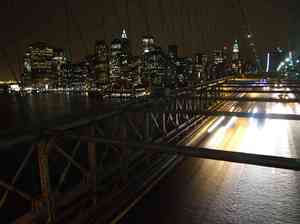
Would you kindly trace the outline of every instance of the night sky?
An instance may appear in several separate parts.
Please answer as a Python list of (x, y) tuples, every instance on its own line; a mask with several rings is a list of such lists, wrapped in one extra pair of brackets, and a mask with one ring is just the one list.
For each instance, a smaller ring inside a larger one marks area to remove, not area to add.
[[(71, 47), (74, 60), (78, 60), (87, 53), (92, 53), (95, 40), (100, 39), (106, 39), (109, 43), (112, 38), (120, 33), (123, 27), (127, 29), (133, 50), (136, 55), (139, 51), (141, 37), (149, 32), (155, 36), (161, 46), (165, 48), (169, 44), (179, 44), (179, 54), (188, 56), (194, 53), (219, 48), (226, 42), (231, 43), (235, 38), (242, 39), (242, 23), (241, 14), (235, 0), (110, 0), (67, 0), (72, 8), (73, 18), (66, 16), (66, 8), (63, 0), (28, 0), (24, 1), (12, 0), (1, 0), (0, 15), (0, 24), (1, 28), (0, 45), (8, 54), (8, 59), (18, 74), (23, 68), (17, 65), (21, 63), (24, 50), (29, 44), (38, 41), (45, 41), (56, 47), (66, 48)], [(279, 45), (283, 47), (288, 47), (288, 10), (287, 1), (281, 0), (241, 0), (246, 10), (249, 22), (252, 31), (255, 35), (258, 50), (261, 55), (268, 49)], [(2, 57), (0, 61), (0, 80), (14, 79)], [(241, 42), (242, 51), (245, 44)], [(149, 24), (149, 31), (147, 28), (147, 20)]]

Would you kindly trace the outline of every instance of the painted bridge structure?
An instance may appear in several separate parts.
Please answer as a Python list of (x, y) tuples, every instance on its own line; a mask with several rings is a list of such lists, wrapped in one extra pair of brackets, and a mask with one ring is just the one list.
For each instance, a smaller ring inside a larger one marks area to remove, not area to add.
[[(299, 102), (300, 81), (268, 78), (264, 77), (263, 82), (261, 77), (250, 78), (229, 76), (220, 79), (204, 83), (200, 83), (186, 88), (178, 89), (158, 95), (132, 99), (112, 110), (93, 117), (84, 118), (49, 130), (40, 130), (35, 134), (27, 134), (1, 142), (1, 158), (5, 160), (11, 164), (10, 168), (1, 172), (0, 181), (0, 210), (10, 215), (14, 223), (105, 223), (109, 222), (146, 189), (151, 184), (158, 180), (162, 173), (170, 170), (181, 160), (185, 157), (194, 157), (294, 170), (300, 171), (300, 159), (210, 149), (206, 148), (196, 148), (187, 144), (186, 137), (192, 134), (205, 119), (210, 116), (233, 116), (246, 118), (300, 120), (300, 115), (225, 111), (220, 110), (222, 104), (228, 101), (280, 102), (284, 103)], [(284, 97), (246, 97), (244, 93), (279, 93)], [(283, 96), (290, 93), (296, 94), (294, 98), (287, 98)]]

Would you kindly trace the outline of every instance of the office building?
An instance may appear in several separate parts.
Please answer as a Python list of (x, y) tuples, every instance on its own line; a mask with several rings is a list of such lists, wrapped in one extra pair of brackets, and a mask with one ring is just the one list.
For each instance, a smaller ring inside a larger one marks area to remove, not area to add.
[(95, 79), (95, 83), (97, 87), (97, 88), (101, 89), (108, 85), (109, 83), (109, 50), (107, 45), (104, 40), (100, 41), (97, 41), (95, 45), (95, 54), (94, 61)]

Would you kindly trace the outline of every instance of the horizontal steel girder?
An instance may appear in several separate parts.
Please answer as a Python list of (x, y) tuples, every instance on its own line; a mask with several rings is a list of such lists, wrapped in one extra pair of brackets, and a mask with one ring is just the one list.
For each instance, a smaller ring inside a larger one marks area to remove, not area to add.
[(159, 113), (178, 113), (194, 115), (215, 116), (234, 116), (244, 118), (248, 118), (267, 119), (271, 119), (292, 120), (300, 120), (300, 115), (296, 114), (287, 114), (267, 113), (259, 113), (243, 112), (239, 112), (219, 111), (215, 111), (199, 110), (189, 109), (191, 110), (185, 109), (175, 110), (171, 110), (167, 108), (163, 108), (162, 104), (161, 107), (151, 108), (146, 108), (145, 111), (147, 111)]
[(294, 114), (284, 114), (266, 113), (259, 113), (241, 112), (236, 112), (218, 111), (203, 111), (205, 112), (200, 112), (201, 114), (209, 116), (234, 116), (244, 118), (248, 118), (267, 119), (274, 119), (293, 120), (300, 120), (300, 115)]
[(266, 83), (262, 84), (220, 84), (219, 87), (234, 88), (262, 88), (266, 87), (275, 88), (300, 88), (300, 84), (280, 84), (280, 86), (276, 86), (276, 84), (272, 83)]
[(254, 89), (229, 89), (231, 90), (223, 89), (218, 89), (214, 90), (208, 90), (208, 92), (214, 92), (231, 93), (267, 93), (280, 93), (284, 94), (291, 93), (300, 93), (300, 90), (270, 90)]
[(276, 84), (289, 85), (295, 85), (299, 84), (300, 86), (300, 81), (296, 80), (291, 80), (273, 81), (267, 81), (264, 83), (257, 79), (258, 80), (232, 80), (226, 81), (226, 83), (224, 84), (231, 85), (256, 85), (254, 84), (263, 85), (272, 85)]
[(258, 102), (270, 102), (287, 103), (295, 103), (300, 102), (300, 99), (279, 99), (267, 97), (218, 97), (214, 98), (209, 98), (212, 99), (224, 101), (234, 101), (245, 102), (249, 101)]
[(100, 143), (120, 145), (122, 146), (141, 149), (148, 151), (152, 153), (156, 152), (159, 153), (175, 154), (184, 156), (201, 158), (233, 162), (245, 164), (249, 164), (261, 166), (278, 168), (294, 170), (300, 171), (300, 159), (294, 158), (289, 158), (273, 156), (253, 154), (249, 153), (237, 152), (231, 151), (217, 150), (205, 148), (199, 148), (184, 146), (173, 145), (163, 144), (151, 144), (143, 142), (126, 142), (117, 140), (84, 136), (66, 135), (64, 136), (73, 139), (79, 139), (82, 141)]

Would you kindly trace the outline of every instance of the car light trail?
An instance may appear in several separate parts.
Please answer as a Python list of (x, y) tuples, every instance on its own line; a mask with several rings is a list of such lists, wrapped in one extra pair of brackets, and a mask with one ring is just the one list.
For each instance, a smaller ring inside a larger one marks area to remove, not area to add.
[(214, 131), (221, 123), (225, 118), (223, 115), (219, 120), (214, 123), (208, 130), (208, 133), (210, 133)]

